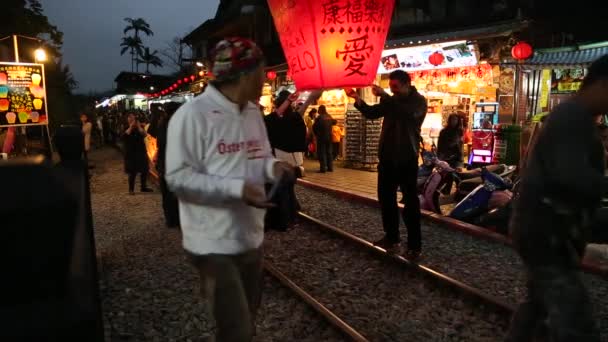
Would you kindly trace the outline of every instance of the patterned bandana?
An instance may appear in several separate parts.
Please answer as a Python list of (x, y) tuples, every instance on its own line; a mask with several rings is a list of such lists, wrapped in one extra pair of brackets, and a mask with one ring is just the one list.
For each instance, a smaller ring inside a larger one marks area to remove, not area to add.
[(212, 72), (216, 80), (219, 82), (227, 81), (236, 79), (247, 73), (252, 71), (262, 63), (264, 57), (262, 52), (253, 41), (247, 39), (235, 37), (236, 38), (228, 38), (219, 42), (215, 47), (212, 53), (212, 62), (213, 60)]

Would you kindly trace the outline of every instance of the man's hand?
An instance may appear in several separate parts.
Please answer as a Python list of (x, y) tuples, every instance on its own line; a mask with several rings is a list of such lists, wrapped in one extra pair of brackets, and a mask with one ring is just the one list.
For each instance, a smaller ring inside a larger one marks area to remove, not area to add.
[(292, 103), (296, 102), (300, 95), (297, 91), (292, 94), (288, 96), (288, 100)]
[(266, 208), (270, 208), (274, 206), (273, 204), (267, 201), (266, 195), (263, 188), (257, 185), (254, 185), (248, 182), (245, 182), (243, 189), (242, 197), (244, 202), (248, 205), (258, 208), (264, 209)]
[(387, 94), (380, 86), (376, 85), (372, 85), (371, 89), (373, 94), (376, 96), (381, 97), (387, 95)]
[(294, 169), (291, 165), (285, 162), (283, 162), (279, 161), (274, 163), (273, 169), (273, 173), (275, 180), (279, 181), (278, 180), (285, 175), (290, 179), (294, 179), (295, 178), (295, 174)]
[(359, 98), (359, 96), (357, 92), (354, 88), (347, 88), (349, 89), (344, 89), (346, 93), (347, 96), (354, 99), (356, 102)]

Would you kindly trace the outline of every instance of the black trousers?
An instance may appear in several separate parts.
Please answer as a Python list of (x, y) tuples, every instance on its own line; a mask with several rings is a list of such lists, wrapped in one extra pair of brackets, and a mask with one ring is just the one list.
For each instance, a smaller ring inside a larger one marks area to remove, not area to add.
[(559, 342), (573, 341), (600, 342), (600, 337), (594, 322), (591, 306), (591, 301), (583, 283), (579, 270), (570, 266), (550, 265), (527, 267), (527, 284), (528, 294), (526, 300), (520, 304), (513, 316), (510, 328), (505, 341), (512, 342), (523, 342), (532, 341), (539, 326), (548, 318), (549, 332), (552, 341)]
[(168, 188), (165, 178), (161, 174), (160, 179), (160, 187), (162, 198), (162, 204), (166, 223), (167, 227), (176, 227), (180, 225), (179, 214), (179, 209), (177, 197)]
[[(135, 181), (137, 174), (137, 172), (133, 173), (129, 173), (128, 176), (129, 187), (129, 191), (133, 193), (135, 185)], [(148, 172), (147, 171), (145, 172), (141, 172), (140, 175), (141, 186), (141, 190), (143, 190), (148, 187), (147, 186), (147, 176)]]
[(333, 160), (336, 160), (338, 158), (340, 150), (340, 143), (338, 142), (332, 142), (332, 148), (333, 156)]
[(317, 155), (319, 160), (320, 166), (320, 171), (327, 171), (325, 170), (333, 171), (333, 159), (332, 142), (327, 142), (317, 141)]
[(403, 192), (405, 209), (403, 210), (402, 217), (406, 226), (408, 234), (407, 245), (410, 250), (421, 250), (420, 204), (417, 192), (417, 176), (418, 168), (417, 163), (414, 159), (410, 162), (398, 165), (390, 161), (381, 161), (378, 167), (378, 196), (381, 208), (383, 227), (387, 238), (395, 242), (400, 242), (399, 225), (399, 210), (397, 202), (397, 191), (400, 186)]

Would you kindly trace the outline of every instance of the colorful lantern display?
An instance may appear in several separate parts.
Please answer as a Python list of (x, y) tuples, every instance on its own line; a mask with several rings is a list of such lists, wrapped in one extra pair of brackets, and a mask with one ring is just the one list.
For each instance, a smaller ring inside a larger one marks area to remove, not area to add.
[(294, 82), (299, 90), (324, 88), (361, 87), (370, 85), (375, 78), (389, 27), (395, 0), (369, 0), (363, 1), (341, 0), (268, 0), (269, 5)]
[(441, 65), (445, 59), (445, 57), (441, 52), (437, 51), (434, 51), (429, 57), (429, 63), (433, 64), (435, 66)]
[(513, 57), (517, 60), (525, 60), (531, 57), (533, 53), (533, 49), (531, 45), (525, 42), (522, 41), (517, 43), (517, 44), (513, 46), (511, 52)]

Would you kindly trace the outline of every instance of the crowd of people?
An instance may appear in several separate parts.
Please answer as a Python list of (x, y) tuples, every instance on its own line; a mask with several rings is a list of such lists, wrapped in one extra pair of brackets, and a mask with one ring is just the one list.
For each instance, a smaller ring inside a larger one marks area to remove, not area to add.
[[(324, 106), (306, 111), (321, 95), (323, 91), (313, 91), (305, 103), (297, 103), (298, 95), (283, 90), (276, 98), (273, 112), (265, 118), (257, 104), (265, 77), (263, 53), (252, 41), (233, 37), (218, 43), (212, 57), (215, 79), (202, 94), (182, 105), (171, 102), (152, 110), (148, 131), (143, 129), (144, 116), (132, 112), (100, 119), (114, 136), (104, 136), (110, 141), (119, 137), (125, 142), (125, 170), (129, 176), (129, 191), (133, 193), (135, 174), (141, 173), (142, 191), (146, 191), (147, 163), (143, 141), (146, 134), (152, 134), (158, 141), (157, 169), (159, 173), (167, 226), (181, 228), (184, 249), (200, 277), (202, 292), (209, 302), (217, 325), (216, 341), (250, 341), (255, 334), (255, 318), (261, 294), (264, 229), (286, 230), (293, 223), (300, 206), (294, 190), (296, 178), (304, 176), (303, 163), (305, 156), (319, 158), (319, 172), (333, 172), (336, 137), (342, 138), (339, 128)], [(606, 128), (597, 129), (595, 118), (608, 111), (608, 59), (607, 55), (592, 64), (578, 96), (556, 108), (548, 117), (528, 157), (511, 219), (511, 232), (515, 246), (524, 263), (528, 280), (528, 297), (515, 314), (507, 339), (513, 341), (530, 341), (539, 323), (549, 317), (549, 331), (554, 341), (600, 341), (591, 313), (589, 298), (580, 278), (580, 263), (587, 243), (586, 224), (608, 189), (608, 182), (604, 176), (606, 151), (601, 138), (608, 135)], [(390, 252), (401, 243), (400, 216), (396, 195), (399, 188), (403, 191), (405, 207), (401, 215), (407, 230), (407, 258), (418, 261), (422, 252), (421, 215), (416, 185), (421, 137), (421, 126), (427, 111), (427, 100), (415, 89), (407, 72), (396, 70), (389, 75), (391, 96), (378, 86), (372, 86), (372, 92), (381, 102), (370, 106), (351, 88), (346, 92), (366, 119), (383, 119), (379, 148), (378, 191), (384, 236), (374, 244)], [(455, 168), (462, 168), (463, 126), (461, 115), (450, 115), (438, 138), (437, 155)], [(83, 132), (91, 131), (83, 117)], [(108, 123), (121, 123), (118, 130)]]

